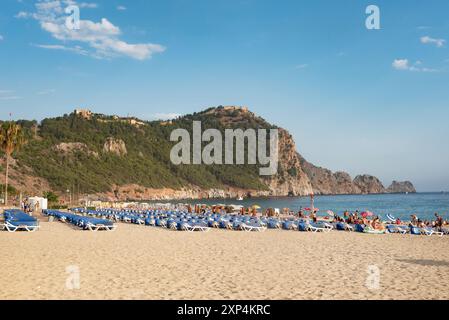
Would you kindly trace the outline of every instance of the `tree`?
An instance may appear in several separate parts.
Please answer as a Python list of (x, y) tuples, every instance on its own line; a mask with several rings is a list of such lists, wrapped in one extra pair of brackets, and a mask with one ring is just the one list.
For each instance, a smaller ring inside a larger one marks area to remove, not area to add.
[(47, 198), (48, 202), (53, 203), (57, 203), (59, 201), (59, 197), (54, 193), (51, 191), (49, 191), (44, 193), (44, 198)]
[(16, 123), (12, 121), (8, 121), (1, 124), (0, 129), (0, 144), (1, 150), (5, 152), (6, 163), (5, 178), (5, 200), (4, 198), (5, 207), (8, 203), (8, 187), (9, 165), (11, 156), (13, 152), (17, 150), (23, 145), (25, 141), (23, 133), (22, 127)]

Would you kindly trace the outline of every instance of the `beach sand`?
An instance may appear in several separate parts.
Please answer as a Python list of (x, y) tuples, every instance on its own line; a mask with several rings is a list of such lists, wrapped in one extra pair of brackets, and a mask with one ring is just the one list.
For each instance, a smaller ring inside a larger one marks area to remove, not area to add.
[[(14, 233), (0, 232), (1, 255), (0, 260), (0, 299), (226, 299), (449, 299), (449, 238), (402, 235), (385, 235), (381, 236), (341, 232), (321, 234), (269, 230), (263, 233), (253, 233), (212, 230), (207, 233), (188, 233), (135, 225), (120, 224), (115, 232), (94, 232), (81, 231), (59, 222), (42, 222), (40, 231), (33, 233)], [(67, 288), (66, 283), (72, 266), (79, 268), (80, 288), (72, 290)], [(376, 270), (376, 265), (380, 272), (379, 286), (376, 290), (376, 281), (370, 283), (369, 270)]]

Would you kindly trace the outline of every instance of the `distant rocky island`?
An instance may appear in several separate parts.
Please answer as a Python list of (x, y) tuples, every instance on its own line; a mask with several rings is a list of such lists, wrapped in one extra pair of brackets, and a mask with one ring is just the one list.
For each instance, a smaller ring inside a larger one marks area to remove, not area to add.
[[(41, 122), (25, 120), (19, 121), (26, 133), (28, 143), (14, 157), (10, 177), (13, 188), (18, 192), (37, 194), (51, 190), (63, 195), (69, 190), (81, 196), (115, 201), (216, 198), (234, 198), (240, 196), (304, 196), (312, 193), (320, 195), (401, 193), (412, 193), (417, 192), (410, 181), (401, 182), (395, 181), (387, 188), (376, 177), (365, 174), (356, 176), (353, 180), (347, 172), (334, 172), (311, 164), (299, 154), (294, 140), (287, 130), (274, 126), (244, 107), (220, 106), (168, 121), (145, 121), (131, 117), (125, 118), (94, 113), (88, 110), (79, 110), (61, 117), (45, 119)], [(279, 167), (277, 176), (260, 177), (256, 165), (229, 166), (225, 165), (197, 166), (186, 165), (174, 166), (169, 159), (170, 150), (174, 144), (169, 138), (172, 131), (177, 128), (191, 129), (194, 120), (202, 122), (204, 128), (228, 129), (279, 128)]]

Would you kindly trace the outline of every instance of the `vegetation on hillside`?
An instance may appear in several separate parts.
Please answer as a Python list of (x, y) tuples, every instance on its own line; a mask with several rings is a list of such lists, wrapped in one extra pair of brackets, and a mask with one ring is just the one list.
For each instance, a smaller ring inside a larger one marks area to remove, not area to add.
[[(225, 185), (250, 189), (266, 190), (266, 186), (260, 179), (257, 165), (200, 165), (173, 165), (170, 160), (170, 151), (175, 143), (170, 141), (170, 133), (177, 128), (184, 128), (191, 132), (193, 119), (202, 121), (203, 130), (210, 128), (216, 128), (223, 132), (225, 128), (271, 128), (268, 123), (249, 112), (228, 111), (220, 107), (189, 115), (166, 123), (158, 121), (148, 122), (143, 125), (137, 125), (108, 116), (95, 114), (89, 119), (73, 114), (43, 120), (39, 125), (33, 121), (19, 121), (28, 142), (16, 155), (19, 165), (26, 165), (34, 170), (35, 175), (46, 179), (54, 191), (64, 192), (68, 189), (77, 188), (80, 193), (92, 193), (110, 191), (113, 185), (137, 184), (149, 188), (160, 188), (167, 187), (178, 189), (191, 185), (207, 188), (219, 188)], [(103, 146), (108, 137), (124, 140), (128, 154), (120, 156), (103, 151)], [(62, 143), (81, 143), (87, 146), (89, 151), (75, 149), (70, 152), (62, 152), (55, 147)]]

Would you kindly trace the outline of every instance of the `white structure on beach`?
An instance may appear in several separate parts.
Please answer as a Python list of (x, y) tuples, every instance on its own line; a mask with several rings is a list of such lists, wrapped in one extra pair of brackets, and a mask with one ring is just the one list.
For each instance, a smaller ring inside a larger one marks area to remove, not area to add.
[(46, 198), (38, 197), (29, 197), (28, 200), (32, 207), (32, 208), (36, 208), (36, 204), (38, 204), (38, 209), (40, 210), (44, 210), (48, 209), (48, 201)]

